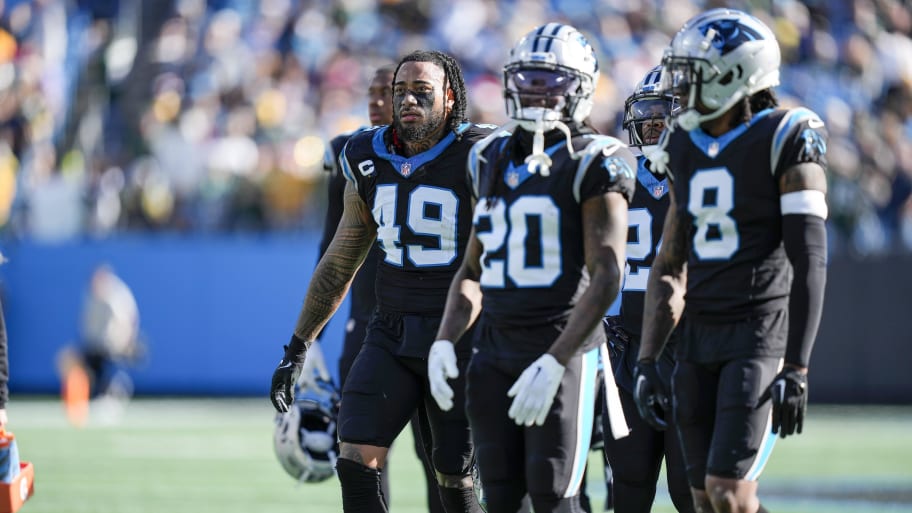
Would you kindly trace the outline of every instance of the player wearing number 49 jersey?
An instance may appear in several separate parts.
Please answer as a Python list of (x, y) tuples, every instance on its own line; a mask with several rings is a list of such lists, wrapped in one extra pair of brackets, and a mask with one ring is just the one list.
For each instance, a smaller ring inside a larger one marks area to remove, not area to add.
[[(493, 130), (465, 122), (466, 95), (462, 73), (453, 58), (436, 51), (416, 51), (404, 57), (394, 73), (392, 88), (393, 125), (357, 133), (348, 142), (338, 160), (347, 181), (342, 219), (330, 245), (314, 273), (292, 340), (274, 373), (271, 393), (275, 407), (282, 411), (290, 401), (289, 390), (310, 343), (342, 301), (355, 273), (375, 240), (382, 252), (377, 271), (377, 307), (369, 323), (364, 343), (344, 383), (338, 423), (340, 446), (336, 469), (342, 488), (343, 510), (347, 513), (382, 513), (389, 510), (379, 487), (380, 469), (384, 468), (390, 445), (415, 413), (426, 418), (431, 431), (432, 461), (443, 506), (448, 513), (481, 513), (472, 479), (474, 454), (462, 401), (462, 386), (456, 398), (459, 408), (443, 412), (428, 395), (426, 358), (440, 321), (449, 282), (461, 262), (471, 227), (472, 197), (464, 165), (472, 144)], [(466, 343), (458, 364), (464, 368), (468, 363), (470, 344)]]
[(713, 9), (691, 18), (674, 37), (662, 60), (664, 89), (679, 97), (682, 108), (673, 116), (664, 141), (667, 160), (658, 155), (652, 161), (667, 164), (674, 186), (660, 251), (653, 264), (647, 288), (635, 397), (641, 415), (655, 422), (655, 398), (665, 395), (653, 369), (667, 338), (683, 314), (672, 381), (673, 407), (697, 511), (753, 513), (766, 511), (757, 499), (757, 480), (769, 456), (776, 433), (783, 437), (801, 431), (807, 402), (807, 367), (822, 313), (826, 259), (826, 133), (820, 117), (805, 108), (778, 110), (772, 88), (779, 83), (780, 51), (773, 32), (758, 19), (737, 10)]
[(596, 134), (586, 125), (599, 72), (595, 54), (583, 35), (568, 25), (549, 23), (530, 32), (514, 46), (504, 70), (505, 96), (513, 134), (496, 133), (476, 145), (470, 157), (470, 171), (479, 200), (475, 208), (473, 230), (464, 261), (451, 286), (444, 318), (427, 362), (431, 391), (440, 408), (451, 409), (455, 388), (446, 381), (462, 375), (455, 367), (454, 344), (477, 317), (475, 349), (467, 374), (466, 404), (489, 513), (514, 513), (527, 492), (537, 513), (581, 511), (579, 496), (593, 425), (599, 347), (606, 341), (600, 319), (619, 289), (627, 228), (627, 205), (632, 194), (635, 158), (621, 141)]

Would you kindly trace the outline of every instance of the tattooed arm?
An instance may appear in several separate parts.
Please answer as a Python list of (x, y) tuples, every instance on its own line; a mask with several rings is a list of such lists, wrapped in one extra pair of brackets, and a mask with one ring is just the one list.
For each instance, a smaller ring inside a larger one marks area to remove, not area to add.
[(295, 335), (302, 340), (309, 341), (314, 340), (342, 302), (356, 273), (366, 257), (376, 237), (376, 225), (368, 208), (351, 183), (346, 183), (343, 214), (335, 234), (326, 251), (313, 273), (304, 303), (295, 328)]
[(662, 245), (655, 259), (649, 276), (645, 300), (641, 341), (637, 360), (655, 361), (659, 358), (667, 340), (678, 323), (684, 310), (684, 297), (687, 279), (687, 263), (690, 241), (690, 230), (678, 213), (673, 189), (670, 194), (670, 203), (663, 229)]

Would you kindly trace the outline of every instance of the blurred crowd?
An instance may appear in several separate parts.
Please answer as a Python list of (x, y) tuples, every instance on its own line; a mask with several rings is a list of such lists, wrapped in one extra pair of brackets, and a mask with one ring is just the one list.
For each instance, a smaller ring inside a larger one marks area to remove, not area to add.
[(726, 5), (750, 11), (775, 29), (784, 55), (780, 101), (784, 106), (805, 105), (822, 115), (829, 129), (831, 251), (859, 255), (912, 251), (912, 9), (902, 0), (769, 0), (763, 1), (571, 0), (0, 0), (0, 228), (5, 236), (52, 241), (140, 232), (215, 233), (304, 230), (321, 224), (325, 203), (321, 162), (326, 140), (367, 123), (365, 91), (373, 70), (416, 48), (440, 49), (455, 56), (466, 74), (472, 121), (502, 123), (501, 66), (512, 43), (530, 28), (549, 21), (567, 21), (588, 35), (600, 52), (602, 72), (592, 121), (603, 132), (626, 139), (619, 122), (627, 94), (660, 57), (675, 29), (701, 9)]

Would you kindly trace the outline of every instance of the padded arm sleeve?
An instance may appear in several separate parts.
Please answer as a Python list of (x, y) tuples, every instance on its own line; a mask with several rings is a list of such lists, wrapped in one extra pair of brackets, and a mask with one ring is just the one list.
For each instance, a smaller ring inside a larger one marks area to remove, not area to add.
[(794, 274), (789, 303), (789, 332), (785, 359), (785, 363), (807, 367), (818, 330), (822, 314), (826, 276), (827, 252), (827, 239), (824, 219), (818, 215), (800, 214), (783, 215), (783, 239), (786, 252), (793, 268)]

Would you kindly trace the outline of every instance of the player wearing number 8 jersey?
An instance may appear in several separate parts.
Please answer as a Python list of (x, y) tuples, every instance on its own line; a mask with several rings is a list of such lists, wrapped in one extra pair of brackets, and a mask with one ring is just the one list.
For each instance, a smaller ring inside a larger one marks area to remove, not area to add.
[(606, 341), (600, 318), (618, 292), (627, 232), (627, 204), (632, 194), (635, 159), (623, 143), (614, 138), (596, 135), (586, 123), (599, 73), (595, 53), (582, 34), (570, 26), (552, 22), (528, 33), (512, 50), (504, 71), (505, 98), (514, 134), (499, 132), (477, 144), (470, 157), (470, 172), (479, 199), (475, 210), (473, 231), (463, 264), (451, 284), (444, 319), (427, 361), (431, 392), (442, 409), (451, 409), (459, 382), (447, 382), (464, 374), (455, 367), (454, 344), (477, 317), (475, 349), (467, 374), (466, 404), (489, 513), (514, 513), (527, 492), (537, 513), (580, 511), (579, 493), (591, 437), (595, 402), (598, 347)]
[[(447, 513), (481, 511), (474, 492), (472, 474), (474, 456), (460, 388), (456, 398), (459, 408), (443, 412), (427, 395), (426, 358), (442, 315), (448, 284), (460, 264), (471, 227), (472, 196), (464, 168), (471, 145), (490, 133), (492, 128), (465, 122), (466, 96), (462, 74), (455, 60), (441, 52), (417, 51), (403, 57), (393, 76), (393, 124), (357, 133), (349, 140), (340, 156), (340, 167), (347, 180), (343, 215), (335, 235), (312, 278), (295, 332), (273, 377), (272, 398), (277, 409), (287, 408), (290, 398), (288, 392), (310, 343), (340, 304), (359, 266), (375, 240), (383, 252), (377, 270), (377, 307), (369, 323), (365, 340), (344, 384), (338, 422), (340, 453), (336, 469), (342, 488), (343, 510), (348, 513), (375, 513), (388, 511), (379, 486), (380, 470), (385, 463), (389, 447), (416, 411), (427, 419), (432, 435), (431, 461), (436, 472), (441, 500)], [(471, 346), (467, 342), (456, 365), (466, 367)]]
[(784, 436), (801, 431), (807, 397), (807, 366), (821, 316), (826, 266), (825, 201), (826, 134), (819, 116), (805, 108), (778, 110), (772, 88), (779, 83), (780, 50), (771, 30), (756, 18), (739, 11), (714, 8), (688, 21), (673, 39), (663, 58), (663, 80), (667, 90), (680, 97), (682, 108), (673, 117), (665, 138), (667, 162), (660, 153), (652, 160), (666, 163), (673, 174), (673, 195), (663, 233), (662, 247), (652, 267), (647, 290), (635, 396), (641, 415), (654, 423), (654, 399), (663, 394), (663, 385), (653, 378), (653, 368), (671, 331), (683, 315), (672, 383), (674, 410), (697, 512), (765, 512), (757, 497), (757, 479), (771, 452), (774, 432)]

